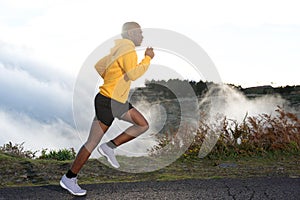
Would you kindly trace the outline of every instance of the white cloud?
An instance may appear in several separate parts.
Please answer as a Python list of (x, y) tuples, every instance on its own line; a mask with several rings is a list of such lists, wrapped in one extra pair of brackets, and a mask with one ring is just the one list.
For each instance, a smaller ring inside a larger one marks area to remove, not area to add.
[[(6, 12), (9, 17), (0, 24), (0, 28), (2, 40), (19, 45), (23, 45), (30, 48), (36, 57), (55, 68), (73, 75), (77, 74), (82, 64), (87, 57), (97, 46), (118, 33), (123, 22), (133, 20), (138, 21), (145, 28), (162, 28), (177, 31), (190, 37), (204, 47), (218, 67), (226, 82), (237, 83), (246, 79), (242, 84), (247, 85), (254, 85), (261, 81), (248, 79), (244, 77), (230, 75), (225, 71), (237, 71), (243, 66), (251, 65), (252, 71), (246, 72), (259, 80), (265, 77), (257, 77), (254, 71), (262, 68), (273, 69), (273, 82), (283, 82), (287, 80), (281, 78), (282, 70), (273, 67), (274, 63), (289, 61), (289, 64), (297, 61), (296, 57), (290, 57), (290, 52), (286, 51), (281, 54), (281, 58), (269, 52), (264, 51), (267, 47), (277, 46), (277, 39), (272, 40), (272, 45), (264, 44), (265, 39), (269, 37), (261, 35), (265, 26), (269, 24), (282, 28), (281, 25), (296, 26), (300, 24), (300, 14), (297, 9), (298, 2), (293, 0), (281, 1), (240, 1), (236, 0), (220, 1), (216, 0), (210, 1), (193, 1), (185, 2), (177, 0), (173, 1), (161, 1), (155, 0), (145, 6), (138, 1), (127, 2), (123, 1), (112, 1), (104, 2), (91, 0), (87, 1), (54, 1), (50, 3), (31, 0), (24, 3), (4, 1), (4, 8), (18, 12)], [(257, 44), (256, 38), (260, 43), (258, 48), (262, 50), (262, 56), (253, 55), (248, 49), (251, 44)], [(10, 17), (17, 15), (19, 20), (26, 16), (26, 23), (15, 26), (9, 25)], [(280, 41), (287, 41), (291, 35), (287, 33), (281, 33)], [(243, 30), (249, 31), (252, 35), (245, 37)], [(291, 44), (279, 46), (287, 50)], [(296, 73), (287, 73), (285, 77)], [(294, 40), (299, 37), (293, 36)], [(34, 15), (28, 13), (39, 13)], [(254, 64), (249, 64), (250, 60)]]
[(73, 124), (72, 115), (72, 96), (73, 88), (71, 77), (55, 71), (48, 66), (42, 63), (24, 57), (21, 50), (13, 46), (6, 47), (5, 43), (0, 43), (0, 90), (3, 95), (0, 100), (0, 107), (26, 113), (38, 120), (43, 121), (50, 121), (58, 118), (70, 124)]
[(66, 123), (61, 120), (57, 120), (50, 123), (41, 122), (26, 115), (21, 113), (0, 109), (0, 119), (1, 123), (0, 130), (0, 144), (5, 144), (11, 141), (13, 143), (20, 144), (24, 142), (24, 146), (26, 150), (33, 150), (31, 151), (41, 150), (46, 148), (54, 150), (65, 148), (69, 148), (73, 147), (77, 151), (82, 143), (80, 139), (77, 134), (76, 130)]
[(262, 26), (244, 28), (233, 26), (219, 28), (215, 28), (212, 36), (216, 39), (210, 43), (203, 40), (204, 45), (209, 55), (215, 63), (221, 75), (224, 82), (229, 83), (239, 84), (245, 87), (261, 85), (270, 85), (271, 83), (275, 86), (295, 85), (300, 83), (297, 74), (300, 72), (298, 67), (300, 63), (297, 57), (300, 52), (300, 39), (298, 36), (300, 32), (300, 26), (292, 25), (260, 25)]
[(20, 143), (25, 142), (24, 147), (30, 150), (42, 150), (43, 148), (54, 149), (68, 148), (72, 147), (78, 150), (82, 143), (81, 139), (85, 140), (88, 132), (82, 133), (81, 138), (74, 126), (72, 111), (73, 84), (74, 78), (59, 71), (55, 70), (48, 65), (39, 61), (35, 60), (30, 52), (16, 46), (1, 42), (0, 45), (0, 90), (2, 94), (0, 100), (0, 119), (1, 123), (0, 130), (0, 145), (10, 141), (14, 143)]

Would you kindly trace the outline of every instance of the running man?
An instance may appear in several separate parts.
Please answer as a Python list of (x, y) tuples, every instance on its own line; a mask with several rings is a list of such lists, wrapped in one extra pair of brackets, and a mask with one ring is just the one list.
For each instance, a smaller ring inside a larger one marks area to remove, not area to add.
[(86, 195), (86, 190), (82, 189), (77, 183), (77, 175), (88, 159), (93, 151), (99, 144), (104, 134), (111, 125), (115, 117), (133, 124), (117, 137), (106, 143), (101, 144), (98, 148), (99, 153), (103, 155), (114, 168), (119, 168), (120, 166), (115, 156), (114, 151), (117, 147), (135, 138), (148, 130), (149, 126), (148, 123), (141, 113), (128, 102), (128, 98), (131, 82), (137, 79), (146, 72), (154, 55), (153, 48), (146, 48), (144, 58), (138, 65), (138, 60), (135, 47), (141, 45), (143, 38), (141, 27), (137, 22), (126, 22), (122, 28), (122, 39), (115, 40), (115, 46), (111, 49), (110, 54), (101, 59), (96, 63), (95, 67), (100, 76), (103, 78), (104, 82), (95, 98), (95, 118), (92, 124), (88, 139), (79, 151), (71, 167), (61, 179), (60, 182), (61, 187), (69, 191), (72, 195), (81, 196)]

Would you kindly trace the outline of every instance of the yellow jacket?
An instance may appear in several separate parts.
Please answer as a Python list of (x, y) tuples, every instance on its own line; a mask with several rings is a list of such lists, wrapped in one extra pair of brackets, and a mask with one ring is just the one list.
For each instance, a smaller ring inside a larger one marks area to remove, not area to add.
[(134, 43), (130, 40), (126, 39), (119, 39), (115, 41), (115, 46), (111, 50), (110, 54), (106, 56), (101, 59), (96, 63), (95, 67), (100, 76), (104, 79), (103, 85), (99, 87), (101, 94), (117, 101), (124, 103), (127, 101), (130, 89), (131, 81), (135, 80), (144, 74), (149, 67), (151, 58), (149, 56), (145, 56), (143, 60), (138, 64), (138, 60), (136, 52)]

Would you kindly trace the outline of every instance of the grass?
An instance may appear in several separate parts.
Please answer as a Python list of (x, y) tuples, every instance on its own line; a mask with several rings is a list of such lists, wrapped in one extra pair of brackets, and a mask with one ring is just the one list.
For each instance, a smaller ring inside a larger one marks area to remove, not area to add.
[[(131, 173), (113, 169), (95, 159), (90, 159), (82, 170), (79, 176), (80, 183), (85, 184), (97, 183), (118, 182), (153, 181), (159, 181), (187, 179), (204, 179), (227, 178), (242, 178), (259, 177), (280, 176), (296, 178), (300, 178), (300, 162), (298, 154), (279, 154), (275, 155), (269, 155), (262, 157), (259, 156), (223, 159), (210, 159), (206, 158), (202, 159), (196, 157), (192, 158), (186, 158), (183, 156), (165, 168), (159, 169), (155, 171), (142, 173)], [(41, 160), (37, 159), (19, 158), (0, 153), (0, 175), (2, 179), (0, 187), (24, 186), (58, 184), (61, 177), (71, 165), (71, 161)], [(122, 166), (122, 160), (127, 160), (127, 165), (133, 165), (150, 159), (143, 157), (138, 158), (134, 158), (118, 157)], [(128, 163), (129, 159), (131, 163)]]

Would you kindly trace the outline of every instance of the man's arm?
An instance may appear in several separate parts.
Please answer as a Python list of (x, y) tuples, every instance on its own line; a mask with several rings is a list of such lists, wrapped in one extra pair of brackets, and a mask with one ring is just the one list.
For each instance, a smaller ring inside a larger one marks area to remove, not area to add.
[(133, 51), (123, 56), (123, 67), (126, 73), (127, 78), (133, 81), (137, 79), (143, 75), (147, 70), (150, 64), (151, 59), (155, 56), (154, 55), (153, 48), (147, 48), (145, 52), (145, 56), (143, 60), (138, 64), (137, 63), (137, 55), (135, 51)]

